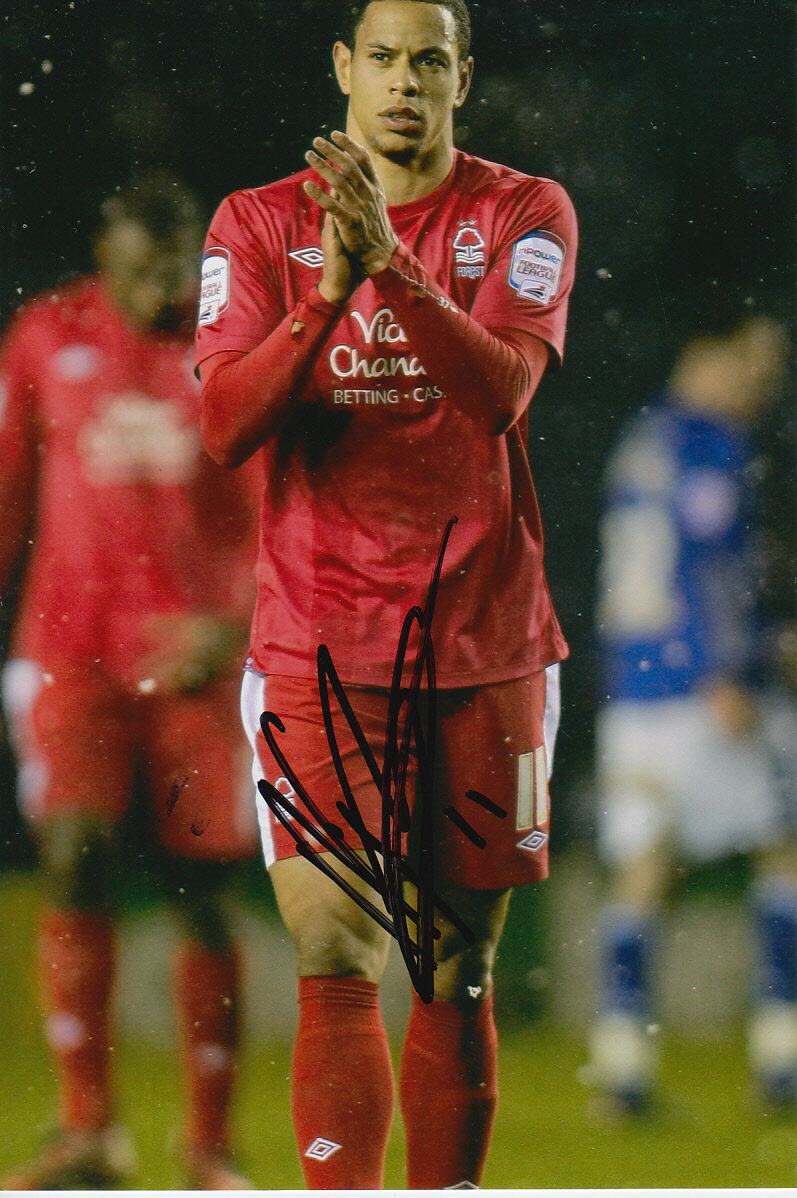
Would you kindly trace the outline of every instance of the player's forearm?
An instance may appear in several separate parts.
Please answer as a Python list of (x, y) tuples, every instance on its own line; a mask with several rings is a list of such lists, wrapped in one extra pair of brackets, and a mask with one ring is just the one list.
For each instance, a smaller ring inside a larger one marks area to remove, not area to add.
[(203, 440), (208, 453), (221, 465), (230, 468), (238, 466), (277, 433), (294, 407), (302, 384), (340, 311), (339, 307), (327, 302), (315, 288), (266, 338), (259, 346), (235, 359), (229, 358), (214, 369), (211, 363), (201, 391), (201, 424)]
[(371, 277), (380, 295), (403, 328), (418, 357), (450, 400), (490, 435), (502, 435), (525, 410), (548, 364), (548, 348), (540, 338), (518, 330), (499, 335), (492, 333), (447, 298), (415, 257), (401, 246), (386, 269)]

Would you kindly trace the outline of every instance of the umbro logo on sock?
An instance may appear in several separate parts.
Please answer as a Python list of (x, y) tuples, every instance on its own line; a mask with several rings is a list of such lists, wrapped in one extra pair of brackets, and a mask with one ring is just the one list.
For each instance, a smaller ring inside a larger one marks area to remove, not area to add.
[(320, 1161), (324, 1161), (329, 1158), (332, 1154), (342, 1147), (339, 1143), (318, 1136), (310, 1145), (305, 1152), (305, 1157)]
[(463, 1190), (478, 1189), (478, 1185), (466, 1180), (451, 1186), (445, 1187), (443, 1188), (447, 1190)]

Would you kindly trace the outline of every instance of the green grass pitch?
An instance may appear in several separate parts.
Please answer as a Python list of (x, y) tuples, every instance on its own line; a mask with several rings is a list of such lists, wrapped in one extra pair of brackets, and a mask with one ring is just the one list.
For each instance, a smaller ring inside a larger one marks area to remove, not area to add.
[[(500, 1106), (484, 1186), (497, 1188), (792, 1187), (797, 1181), (797, 1136), (794, 1123), (764, 1115), (750, 1095), (742, 1034), (718, 1043), (695, 1044), (662, 1037), (662, 1106), (656, 1116), (630, 1125), (602, 1123), (577, 1075), (584, 1062), (584, 1044), (546, 1020), (500, 1027)], [(52, 1122), (54, 1083), (35, 1010), (31, 958), (34, 892), (29, 877), (12, 877), (0, 883), (0, 1174), (30, 1154)], [(234, 1120), (243, 1161), (261, 1189), (302, 1188), (302, 1178), (292, 1138), (288, 1101), (289, 1045), (249, 1043), (244, 1050)], [(132, 1186), (139, 1189), (180, 1188), (184, 1183), (171, 1152), (180, 1119), (180, 1099), (174, 1053), (166, 1047), (128, 1040), (118, 1047), (117, 1076), (120, 1108), (136, 1139), (141, 1166)], [(401, 1124), (397, 1117), (388, 1157), (386, 1186), (403, 1187)]]

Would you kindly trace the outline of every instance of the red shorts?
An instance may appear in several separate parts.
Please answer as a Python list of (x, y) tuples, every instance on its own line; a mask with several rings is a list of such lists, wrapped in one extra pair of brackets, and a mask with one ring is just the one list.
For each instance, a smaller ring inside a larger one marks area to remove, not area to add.
[[(436, 745), (429, 803), (434, 827), (435, 886), (498, 889), (539, 881), (548, 875), (549, 806), (548, 782), (559, 712), (558, 666), (524, 678), (483, 686), (437, 692)], [(243, 721), (254, 751), (254, 782), (263, 777), (301, 813), (308, 812), (293, 783), (298, 780), (326, 821), (344, 829), (346, 845), (358, 849), (362, 844), (337, 807), (344, 795), (327, 738), (316, 681), (245, 672), (241, 700)], [(365, 828), (381, 840), (382, 795), (333, 695), (330, 708), (343, 768)], [(380, 770), (383, 760), (389, 700), (387, 690), (350, 687), (345, 691)], [(259, 793), (256, 802), (266, 865), (297, 854), (296, 841)], [(413, 821), (401, 847), (412, 863), (416, 858), (422, 805), (418, 763), (414, 748), (409, 761), (406, 794)], [(275, 730), (276, 745), (291, 769), (283, 769), (268, 747), (258, 722), (263, 711), (274, 712), (286, 726), (284, 735)], [(315, 852), (320, 842), (293, 817), (290, 824)]]
[(45, 821), (63, 812), (84, 812), (113, 823), (121, 819), (129, 804), (136, 775), (145, 782), (159, 844), (171, 855), (196, 859), (237, 859), (251, 854), (258, 843), (248, 776), (248, 751), (238, 732), (237, 676), (222, 679), (194, 694), (163, 695), (130, 693), (87, 663), (45, 669), (30, 660), (11, 659), (3, 677), (4, 702), (19, 763), (18, 787), (22, 809), (31, 822)]

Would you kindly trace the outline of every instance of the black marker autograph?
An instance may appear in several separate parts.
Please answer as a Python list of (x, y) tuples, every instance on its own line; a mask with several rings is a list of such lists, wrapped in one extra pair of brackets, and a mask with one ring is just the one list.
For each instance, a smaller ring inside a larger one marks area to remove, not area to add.
[[(266, 711), (259, 719), (263, 735), (278, 765), (309, 813), (305, 814), (265, 779), (257, 787), (274, 815), (293, 838), (298, 852), (328, 876), (383, 928), (396, 938), (413, 985), (424, 1003), (434, 1000), (434, 941), (440, 934), (434, 923), (435, 909), (445, 916), (470, 944), (475, 935), (434, 890), (434, 840), (432, 796), (434, 775), (437, 692), (431, 627), (446, 547), (457, 518), (451, 518), (444, 531), (425, 606), (413, 606), (404, 618), (393, 668), (382, 768), (378, 765), (345, 692), (326, 645), (318, 646), (317, 659), (319, 693), (328, 743), (344, 799), (336, 804), (348, 827), (357, 834), (366, 854), (366, 861), (345, 842), (345, 830), (324, 817), (296, 775), (279, 746), (273, 728), (284, 734), (285, 726), (276, 714)], [(374, 837), (365, 827), (344, 769), (331, 716), (330, 686), (382, 799), (381, 838)], [(401, 854), (401, 836), (410, 829), (410, 811), (406, 796), (407, 771), (413, 742), (417, 761), (416, 818), (419, 822), (419, 852), (417, 870)], [(356, 890), (305, 840), (300, 828), (382, 897), (387, 915)], [(409, 689), (401, 689), (410, 636), (416, 623), (420, 632)], [(444, 812), (481, 848), (484, 841), (452, 807)], [(467, 796), (498, 816), (507, 814), (479, 792), (469, 791)], [(414, 882), (418, 896), (416, 909), (404, 897), (403, 882)], [(421, 690), (425, 677), (426, 711), (421, 705)], [(414, 939), (409, 924), (416, 926)]]

